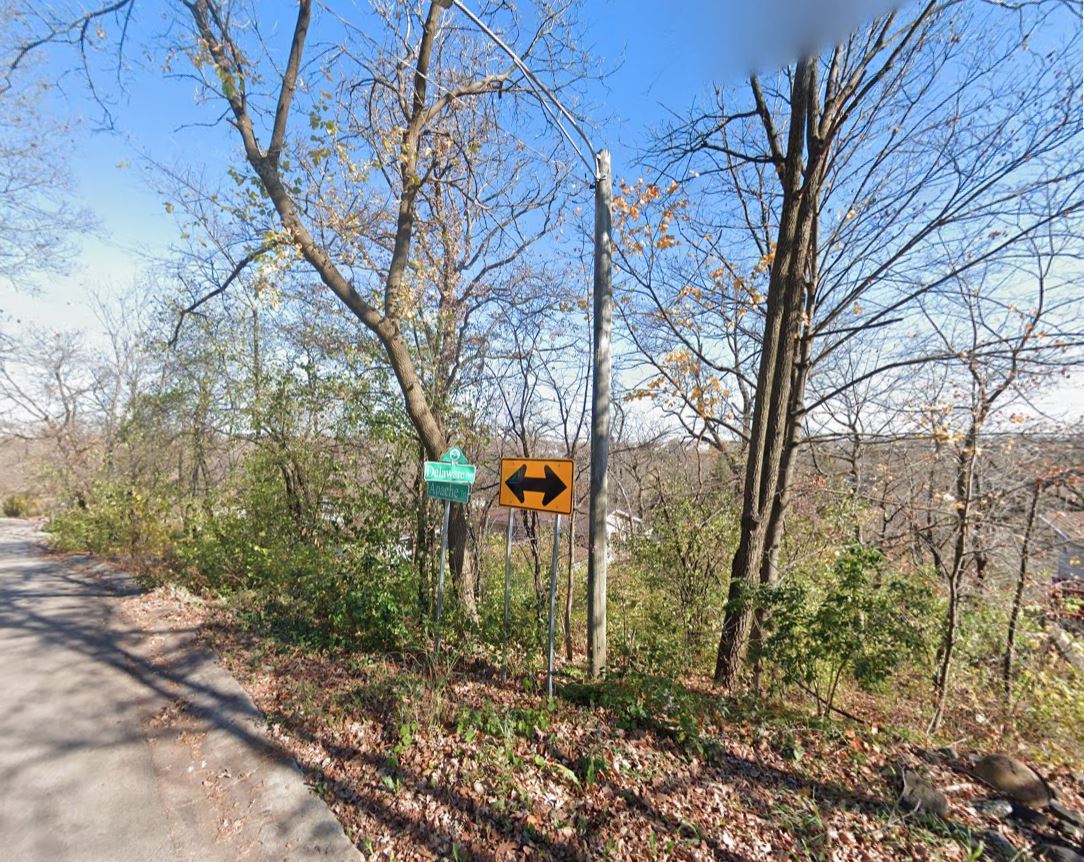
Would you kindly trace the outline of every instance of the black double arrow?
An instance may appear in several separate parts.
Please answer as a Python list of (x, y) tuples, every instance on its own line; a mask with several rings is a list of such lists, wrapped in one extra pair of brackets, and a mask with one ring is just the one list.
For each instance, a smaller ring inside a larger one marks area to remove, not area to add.
[(505, 481), (506, 485), (520, 503), (524, 503), (524, 492), (538, 492), (543, 494), (542, 505), (547, 506), (568, 488), (561, 478), (547, 464), (544, 469), (544, 477), (526, 477), (527, 466), (523, 465)]

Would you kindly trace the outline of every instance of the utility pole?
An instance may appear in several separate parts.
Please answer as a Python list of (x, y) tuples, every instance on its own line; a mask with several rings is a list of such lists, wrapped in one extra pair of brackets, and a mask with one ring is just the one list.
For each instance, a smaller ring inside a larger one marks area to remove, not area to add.
[(613, 291), (611, 278), (612, 266), (611, 208), (612, 187), (610, 154), (604, 148), (596, 154), (595, 212), (594, 217), (593, 332), (593, 360), (589, 523), (588, 592), (588, 660), (590, 677), (595, 680), (606, 671), (607, 653), (608, 484), (607, 477), (609, 448), (612, 360), (611, 340)]
[[(558, 129), (595, 177), (594, 274), (593, 279), (593, 359), (589, 525), (588, 591), (588, 652), (590, 677), (597, 678), (605, 673), (607, 654), (607, 619), (606, 612), (608, 544), (607, 519), (607, 479), (610, 425), (612, 361), (611, 331), (612, 327), (612, 255), (611, 210), (612, 187), (610, 153), (603, 149), (597, 150), (571, 113), (503, 40), (460, 0), (433, 0), (445, 9), (453, 6), (459, 10), (509, 57), (525, 78), (550, 122)], [(563, 119), (595, 156), (593, 165), (563, 124)]]

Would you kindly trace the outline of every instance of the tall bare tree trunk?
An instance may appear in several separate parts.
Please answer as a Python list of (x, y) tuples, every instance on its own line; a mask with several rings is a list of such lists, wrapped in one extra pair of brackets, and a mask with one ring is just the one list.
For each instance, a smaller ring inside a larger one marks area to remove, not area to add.
[(943, 632), (939, 664), (935, 680), (935, 703), (928, 729), (931, 733), (939, 729), (944, 715), (955, 648), (958, 637), (961, 592), (971, 524), (971, 511), (974, 493), (974, 480), (977, 457), (977, 446), (978, 430), (984, 418), (981, 414), (973, 420), (957, 460), (956, 483), (956, 497), (957, 513), (951, 563), (946, 570), (939, 558), (937, 567), (945, 573), (949, 592), (947, 612)]
[[(759, 574), (759, 583), (762, 588), (770, 588), (778, 582), (778, 558), (781, 547), (785, 521), (790, 502), (791, 489), (802, 422), (801, 410), (804, 400), (809, 355), (811, 351), (812, 338), (804, 338), (801, 358), (795, 369), (795, 380), (792, 387), (787, 432), (784, 442), (778, 490), (774, 498), (765, 532), (765, 543), (766, 547)], [(765, 607), (758, 605), (754, 610), (750, 640), (754, 647), (761, 645), (767, 622)], [(754, 668), (754, 690), (760, 690), (761, 663), (758, 659)]]
[(1017, 581), (1010, 615), (1002, 664), (1002, 684), (1007, 697), (1011, 691), (1016, 637), (1024, 592), (1027, 580), (1031, 539), (1036, 518), (1038, 503), (1043, 486), (1041, 481), (1035, 481), (1029, 505), (1020, 552)]
[(771, 515), (779, 492), (786, 444), (791, 432), (790, 417), (809, 252), (816, 211), (816, 170), (804, 177), (804, 143), (807, 115), (816, 98), (815, 60), (807, 57), (798, 63), (792, 88), (789, 136), (785, 159), (779, 167), (783, 192), (778, 240), (769, 278), (766, 315), (744, 485), (739, 543), (732, 563), (731, 576), (714, 677), (715, 682), (730, 688), (736, 685), (743, 664), (752, 618), (749, 593), (767, 564)]

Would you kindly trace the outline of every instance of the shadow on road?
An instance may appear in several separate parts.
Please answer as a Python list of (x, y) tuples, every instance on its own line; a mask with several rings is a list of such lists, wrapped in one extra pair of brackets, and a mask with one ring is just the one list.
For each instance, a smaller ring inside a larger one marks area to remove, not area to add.
[[(46, 555), (29, 528), (0, 523), (0, 686), (6, 691), (0, 717), (0, 786), (20, 791), (0, 800), (0, 843), (33, 828), (58, 833), (58, 828), (86, 832), (92, 844), (65, 856), (64, 838), (57, 833), (20, 838), (30, 858), (104, 858), (91, 852), (110, 824), (94, 827), (91, 818), (108, 820), (120, 835), (141, 828), (141, 819), (125, 811), (134, 805), (144, 809), (145, 829), (157, 828), (149, 811), (156, 800), (167, 810), (177, 775), (162, 776), (163, 751), (168, 771), (180, 752), (203, 761), (171, 772), (192, 772), (220, 760), (237, 765), (201, 782), (211, 796), (232, 801), (258, 827), (260, 842), (302, 840), (316, 843), (342, 837), (341, 828), (319, 801), (304, 789), (287, 752), (262, 733), (262, 717), (240, 686), (218, 666), (211, 652), (197, 643), (195, 628), (175, 627), (152, 617), (136, 622), (123, 605), (141, 591), (134, 580), (82, 557), (70, 558)], [(240, 805), (229, 795), (258, 773), (257, 794)], [(170, 838), (177, 823), (156, 824)], [(272, 814), (264, 823), (247, 815)], [(179, 820), (199, 820), (182, 812)], [(313, 818), (315, 804), (324, 815)], [(168, 810), (163, 817), (179, 819)]]

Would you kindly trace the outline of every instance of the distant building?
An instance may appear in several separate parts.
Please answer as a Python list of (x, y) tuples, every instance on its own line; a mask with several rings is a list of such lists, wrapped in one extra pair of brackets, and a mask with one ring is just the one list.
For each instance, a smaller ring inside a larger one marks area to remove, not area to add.
[(608, 513), (607, 520), (607, 534), (609, 539), (619, 541), (629, 538), (643, 531), (643, 520), (636, 516), (626, 511), (618, 509)]
[(1042, 516), (1044, 521), (1050, 526), (1055, 535), (1054, 545), (1058, 552), (1058, 563), (1054, 581), (1077, 580), (1084, 580), (1084, 511), (1059, 511)]
[[(613, 559), (623, 543), (644, 530), (642, 519), (624, 510), (618, 509), (608, 512), (606, 521), (607, 525), (607, 551), (608, 559)], [(590, 523), (588, 510), (577, 514), (577, 532), (583, 547), (587, 547)]]

